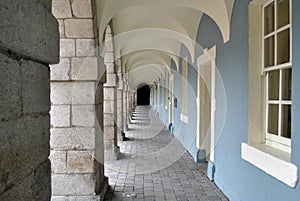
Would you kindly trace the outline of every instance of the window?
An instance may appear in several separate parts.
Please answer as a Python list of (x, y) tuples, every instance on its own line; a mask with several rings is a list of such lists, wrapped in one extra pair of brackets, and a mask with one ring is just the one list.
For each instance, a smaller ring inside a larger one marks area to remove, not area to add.
[(291, 162), (291, 114), (292, 102), (291, 97), (292, 73), (291, 46), (292, 42), (291, 31), (291, 0), (254, 0), (250, 3), (249, 10), (249, 83), (248, 128), (248, 142), (241, 145), (241, 157), (253, 165), (282, 182), (293, 188), (297, 185), (298, 177), (298, 167)]
[(272, 0), (267, 2), (263, 5), (262, 24), (263, 25), (262, 32), (262, 51), (263, 59), (262, 72), (265, 77), (266, 117), (265, 124), (266, 144), (290, 152), (288, 147), (292, 146), (291, 145), (291, 108), (292, 104), (291, 97), (292, 70), (291, 53), (291, 13), (290, 0)]

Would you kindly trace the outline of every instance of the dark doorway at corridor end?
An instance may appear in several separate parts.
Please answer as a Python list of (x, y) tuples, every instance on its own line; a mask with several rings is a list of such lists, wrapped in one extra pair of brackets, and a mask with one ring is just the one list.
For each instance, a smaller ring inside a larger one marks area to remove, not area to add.
[(144, 86), (139, 87), (137, 91), (137, 105), (150, 105), (150, 87), (148, 85), (144, 85)]

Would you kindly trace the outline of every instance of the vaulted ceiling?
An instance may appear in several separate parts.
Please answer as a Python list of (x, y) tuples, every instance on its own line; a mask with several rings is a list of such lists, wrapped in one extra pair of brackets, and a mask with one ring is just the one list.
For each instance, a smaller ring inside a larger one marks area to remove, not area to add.
[(164, 76), (165, 70), (170, 68), (172, 59), (178, 68), (181, 45), (184, 45), (188, 49), (193, 61), (196, 45), (195, 41), (197, 36), (199, 22), (204, 14), (208, 15), (212, 19), (213, 19), (219, 28), (225, 42), (229, 40), (230, 32), (230, 21), (234, 0), (98, 0), (99, 38), (103, 38), (107, 24), (111, 22), (114, 38), (114, 48), (116, 58), (122, 57), (122, 64), (128, 73), (131, 84), (136, 87), (143, 83), (150, 84)]

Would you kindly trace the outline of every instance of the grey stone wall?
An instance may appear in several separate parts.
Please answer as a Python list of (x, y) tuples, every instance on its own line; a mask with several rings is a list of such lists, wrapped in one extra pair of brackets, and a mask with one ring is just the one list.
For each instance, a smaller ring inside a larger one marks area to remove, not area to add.
[(38, 201), (49, 200), (51, 196), (51, 185), (49, 153), (49, 139), (50, 119), (49, 115), (50, 105), (50, 76), (48, 64), (53, 64), (58, 62), (59, 44), (58, 25), (56, 20), (50, 12), (51, 4), (51, 0), (42, 0), (38, 1), (34, 0), (16, 0), (12, 1), (0, 0), (0, 93), (0, 200), (7, 200), (11, 201), (16, 200), (36, 200)]

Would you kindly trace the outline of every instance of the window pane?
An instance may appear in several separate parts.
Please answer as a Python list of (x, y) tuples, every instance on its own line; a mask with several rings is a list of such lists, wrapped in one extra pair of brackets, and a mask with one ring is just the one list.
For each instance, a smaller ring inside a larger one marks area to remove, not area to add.
[(274, 26), (275, 28), (274, 23), (275, 23), (274, 16), (274, 2), (272, 2), (272, 3), (265, 7), (264, 10), (264, 34), (266, 35), (274, 31)]
[(292, 88), (291, 89), (292, 77), (292, 69), (286, 69), (282, 70), (282, 100), (291, 100)]
[(276, 71), (271, 71), (267, 74), (269, 74), (268, 79), (269, 77), (268, 88), (268, 94), (269, 100), (279, 100), (279, 83), (280, 79), (279, 74), (280, 76), (279, 70), (274, 70)]
[(274, 66), (274, 57), (275, 59), (274, 54), (275, 50), (274, 49), (274, 36), (272, 36), (270, 37), (265, 39), (264, 42), (264, 65), (265, 67)]
[(278, 135), (278, 118), (279, 110), (279, 106), (275, 104), (269, 104), (268, 109), (268, 133), (276, 135)]
[(290, 18), (289, 9), (289, 0), (278, 0), (278, 2), (277, 9), (278, 7), (277, 16), (278, 14), (277, 19), (277, 28), (279, 28), (285, 25), (289, 24), (289, 16)]
[(278, 38), (277, 57), (277, 64), (282, 64), (290, 61), (290, 33), (289, 29), (287, 29), (279, 33), (278, 34)]
[(283, 105), (282, 108), (282, 137), (291, 138), (291, 105)]

